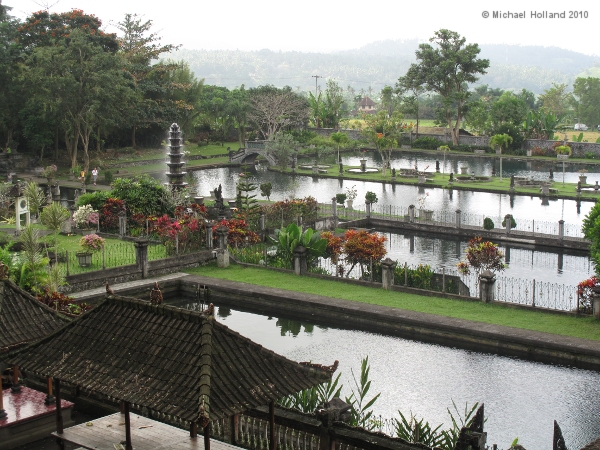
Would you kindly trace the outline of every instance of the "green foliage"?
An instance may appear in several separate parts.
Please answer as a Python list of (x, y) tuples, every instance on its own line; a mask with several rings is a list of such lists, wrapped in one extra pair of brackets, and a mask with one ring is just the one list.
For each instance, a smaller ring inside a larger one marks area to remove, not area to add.
[(260, 184), (259, 189), (260, 187), (261, 196), (266, 197), (270, 202), (270, 197), (272, 190), (272, 184), (269, 182), (265, 183)]
[(361, 427), (368, 430), (374, 429), (375, 425), (371, 419), (373, 414), (372, 407), (379, 398), (381, 394), (379, 393), (369, 399), (368, 397), (371, 386), (371, 381), (369, 378), (370, 367), (367, 356), (362, 360), (361, 365), (360, 379), (358, 381), (352, 370), (352, 375), (354, 386), (351, 391), (351, 395), (347, 397), (345, 401), (351, 406), (351, 414), (350, 425)]
[(20, 287), (33, 293), (37, 293), (42, 292), (48, 281), (48, 274), (45, 268), (49, 261), (49, 259), (43, 255), (40, 241), (40, 236), (39, 231), (30, 226), (26, 226), (19, 237), (19, 240), (23, 246), (23, 250), (18, 254), (17, 261), (16, 282)]
[(572, 153), (571, 147), (567, 145), (560, 145), (555, 148), (555, 150), (558, 156), (560, 154), (565, 155), (569, 155), (569, 157)]
[(311, 261), (326, 254), (327, 240), (322, 238), (319, 233), (310, 228), (306, 229), (304, 232), (295, 223), (291, 223), (284, 229), (275, 230), (275, 237), (274, 242), (277, 246), (277, 253), (288, 267), (292, 267), (293, 256), (295, 248), (301, 245), (307, 249), (309, 257), (309, 266)]
[(292, 156), (299, 145), (290, 134), (284, 133), (278, 133), (272, 141), (268, 141), (265, 146), (268, 152), (272, 154), (278, 166), (285, 169), (289, 166), (291, 156)]
[[(584, 154), (584, 158), (587, 159), (595, 159), (597, 158), (595, 153), (593, 152), (585, 152)], [(599, 137), (596, 142), (596, 143), (600, 143), (600, 137)]]
[[(453, 399), (452, 401), (454, 412), (448, 408), (447, 411), (450, 417), (452, 424), (451, 428), (442, 431), (443, 442), (440, 448), (444, 450), (454, 450), (458, 441), (460, 434), (460, 430), (464, 427), (470, 427), (472, 424), (479, 405), (477, 401), (470, 409), (467, 403), (465, 403), (465, 408), (463, 413), (459, 412)], [(454, 415), (456, 412), (456, 418)]]
[(438, 425), (436, 428), (432, 429), (428, 422), (425, 422), (424, 419), (418, 420), (411, 412), (409, 421), (399, 410), (400, 419), (394, 418), (393, 420), (396, 437), (403, 439), (410, 443), (420, 443), (432, 448), (440, 448), (444, 442), (444, 436), (439, 431), (443, 424)]
[[(497, 245), (485, 240), (478, 236), (471, 239), (465, 253), (466, 259), (457, 264), (458, 271), (464, 275), (469, 274), (472, 270), (479, 276), (483, 271), (488, 270), (495, 272), (504, 270), (506, 266), (503, 262), (503, 253), (499, 250)], [(510, 217), (512, 219), (512, 215), (506, 215), (505, 220)], [(505, 226), (505, 221), (502, 225)]]
[(572, 142), (582, 142), (583, 140), (583, 134), (581, 131), (578, 136), (574, 135), (572, 137)]
[(145, 174), (135, 178), (117, 178), (113, 183), (113, 188), (110, 193), (110, 197), (118, 198), (124, 201), (127, 208), (128, 214), (135, 214), (140, 213), (146, 216), (154, 215), (159, 216), (166, 214), (172, 216), (176, 205), (169, 201), (169, 194), (166, 187), (159, 181)]
[(591, 242), (590, 251), (591, 258), (594, 263), (596, 275), (600, 274), (600, 203), (596, 203), (583, 220), (582, 229), (585, 237)]
[(59, 202), (52, 202), (51, 204), (43, 209), (40, 219), (42, 224), (47, 228), (55, 233), (55, 234), (59, 232), (63, 223), (71, 218), (70, 213), (67, 208), (63, 207)]
[(32, 181), (26, 184), (24, 191), (24, 195), (28, 202), (31, 214), (38, 214), (46, 203), (46, 197), (43, 191), (36, 183)]
[(422, 149), (429, 149), (434, 150), (445, 144), (436, 138), (430, 137), (421, 137), (413, 140), (412, 145), (413, 148)]
[(106, 201), (111, 197), (111, 193), (107, 191), (96, 191), (89, 193), (81, 194), (78, 198), (75, 204), (76, 207), (79, 207), (87, 205), (91, 205), (93, 209), (98, 211), (101, 210)]
[(490, 146), (494, 149), (500, 148), (501, 153), (503, 148), (507, 148), (513, 142), (513, 138), (507, 134), (497, 134), (492, 136), (489, 141)]
[(484, 218), (483, 227), (486, 230), (490, 230), (494, 229), (495, 225), (492, 219), (488, 217)]
[(343, 386), (339, 384), (341, 373), (338, 373), (336, 377), (331, 379), (330, 381), (299, 392), (280, 399), (277, 403), (288, 408), (294, 408), (306, 413), (314, 413), (319, 406), (332, 400), (332, 399), (340, 396)]
[(509, 123), (504, 123), (492, 128), (490, 131), (493, 135), (508, 135), (512, 140), (502, 146), (503, 150), (511, 150), (512, 152), (507, 153), (513, 153), (517, 150), (520, 149), (524, 140), (520, 127), (514, 125)]
[(335, 196), (337, 204), (343, 205), (345, 202), (347, 198), (347, 194), (345, 193), (337, 193)]
[(113, 172), (110, 170), (105, 170), (104, 173), (104, 179), (107, 184), (111, 184), (113, 182), (114, 178)]
[(368, 191), (365, 195), (365, 202), (368, 203), (374, 204), (378, 202), (377, 194), (371, 191)]
[(246, 178), (240, 178), (237, 186), (239, 203), (238, 206), (246, 215), (249, 220), (251, 217), (255, 216), (258, 210), (258, 202), (256, 199), (256, 194), (252, 193), (257, 190), (257, 185), (250, 180)]
[(399, 285), (404, 285), (406, 281), (408, 287), (412, 287), (420, 289), (430, 290), (432, 286), (434, 272), (429, 265), (419, 264), (416, 268), (408, 267), (404, 267), (403, 265), (397, 264), (394, 273), (394, 284)]

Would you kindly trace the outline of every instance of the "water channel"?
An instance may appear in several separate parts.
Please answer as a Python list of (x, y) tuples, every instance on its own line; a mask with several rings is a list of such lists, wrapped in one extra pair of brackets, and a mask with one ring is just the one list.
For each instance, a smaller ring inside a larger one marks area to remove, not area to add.
[[(600, 373), (572, 368), (539, 364), (500, 356), (456, 349), (371, 333), (300, 322), (287, 318), (277, 318), (219, 307), (217, 319), (234, 330), (262, 345), (293, 360), (330, 364), (336, 359), (340, 361), (341, 382), (345, 385), (343, 395), (349, 395), (352, 385), (352, 372), (360, 374), (361, 359), (368, 355), (371, 367), (370, 378), (373, 382), (369, 397), (381, 391), (381, 396), (374, 406), (375, 415), (385, 418), (399, 417), (398, 409), (406, 416), (412, 413), (436, 426), (442, 422), (447, 429), (450, 419), (446, 410), (454, 401), (462, 413), (466, 403), (484, 402), (487, 419), (485, 426), (488, 436), (488, 444), (497, 443), (501, 449), (507, 449), (516, 436), (526, 449), (543, 449), (552, 447), (553, 420), (557, 420), (562, 429), (568, 448), (580, 448), (600, 436)], [(198, 304), (183, 300), (176, 305), (197, 310)]]
[[(518, 221), (546, 222), (551, 228), (562, 218), (575, 233), (579, 232), (583, 219), (593, 206), (593, 202), (581, 202), (579, 209), (575, 200), (551, 200), (545, 205), (539, 197), (429, 188), (425, 188), (412, 185), (395, 185), (364, 181), (329, 179), (306, 176), (291, 176), (269, 171), (262, 165), (251, 171), (253, 181), (257, 184), (269, 182), (274, 186), (271, 201), (312, 196), (322, 203), (330, 203), (331, 197), (354, 185), (358, 192), (357, 205), (368, 190), (375, 192), (379, 199), (377, 208), (390, 205), (407, 208), (411, 204), (416, 204), (419, 197), (427, 196), (427, 209), (453, 211), (459, 209), (464, 212), (493, 218), (498, 227), (504, 214), (512, 214)], [(573, 286), (593, 274), (593, 267), (586, 252), (569, 252), (565, 254), (549, 249), (515, 247), (499, 244), (505, 254), (508, 265), (505, 276), (565, 284)], [(408, 233), (384, 233), (388, 239), (387, 244), (388, 256), (397, 261), (411, 265), (428, 264), (438, 272), (443, 266), (450, 272), (463, 257), (468, 242), (447, 236), (415, 235)], [(236, 186), (240, 178), (240, 168), (218, 168), (194, 172), (200, 195), (210, 196), (211, 191), (221, 183), (225, 199), (236, 196)], [(503, 162), (503, 173), (507, 176), (513, 175), (544, 179), (549, 177), (549, 168), (557, 169), (557, 164), (515, 160), (508, 160)], [(491, 175), (493, 164), (499, 164), (498, 158), (473, 157), (453, 155), (446, 160), (446, 165), (440, 160), (441, 169), (447, 173), (467, 164), (476, 174)], [(410, 168), (416, 165), (422, 170), (435, 170), (436, 155), (429, 153), (403, 153), (392, 160), (392, 167)], [(362, 154), (346, 154), (342, 159), (345, 167), (360, 165), (359, 159), (366, 156), (369, 167), (380, 167), (382, 163), (376, 152)], [(567, 182), (576, 182), (578, 175), (577, 170), (582, 166), (566, 165), (565, 178)], [(599, 166), (588, 165), (588, 183), (600, 178)]]

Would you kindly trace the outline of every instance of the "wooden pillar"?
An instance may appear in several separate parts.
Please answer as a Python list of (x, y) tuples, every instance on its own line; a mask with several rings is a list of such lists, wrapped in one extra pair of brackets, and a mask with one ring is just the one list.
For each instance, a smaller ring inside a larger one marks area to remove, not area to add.
[(192, 438), (196, 438), (197, 436), (197, 422), (193, 421), (190, 424), (190, 437)]
[(47, 377), (47, 395), (45, 399), (45, 404), (49, 405), (50, 404), (55, 403), (56, 399), (53, 395), (52, 384), (53, 382), (52, 377)]
[(14, 393), (20, 393), (21, 391), (21, 387), (19, 383), (19, 369), (17, 364), (13, 368), (13, 376), (11, 390)]
[[(55, 382), (56, 384), (55, 388), (56, 400), (56, 416), (57, 434), (63, 434), (63, 425), (62, 410), (61, 399), (60, 384), (60, 380), (56, 378)], [(65, 450), (65, 445), (62, 439), (60, 437), (56, 440), (59, 450)]]
[(207, 426), (203, 428), (204, 438), (204, 449), (206, 450), (210, 450), (210, 438), (211, 426), (210, 421)]
[(239, 414), (234, 414), (231, 418), (231, 444), (233, 445), (237, 445), (238, 441), (239, 419)]
[(275, 429), (275, 423), (274, 402), (272, 401), (270, 402), (269, 403), (269, 440), (270, 438), (269, 446), (269, 450), (276, 450)]
[(7, 414), (5, 410), (4, 411), (3, 398), (3, 392), (2, 383), (1, 370), (0, 373), (0, 420), (1, 420), (7, 417)]
[(132, 444), (131, 441), (131, 434), (130, 413), (129, 409), (130, 405), (129, 402), (124, 401), (123, 404), (124, 404), (125, 416), (126, 439), (126, 444), (125, 449), (128, 450), (133, 450)]

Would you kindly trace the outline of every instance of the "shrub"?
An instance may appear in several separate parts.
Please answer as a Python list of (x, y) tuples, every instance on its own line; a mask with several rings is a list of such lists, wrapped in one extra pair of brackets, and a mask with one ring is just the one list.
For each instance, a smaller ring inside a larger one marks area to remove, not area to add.
[[(589, 159), (596, 159), (596, 154), (592, 152), (585, 152), (584, 154), (584, 158)], [(599, 139), (600, 141), (600, 138)]]
[(555, 148), (555, 150), (557, 155), (570, 155), (572, 154), (571, 147), (567, 145), (560, 145)]
[(79, 196), (76, 202), (76, 206), (79, 207), (89, 205), (95, 210), (102, 210), (103, 206), (110, 196), (110, 193), (107, 191), (96, 191), (92, 193), (86, 193)]
[(507, 214), (504, 218), (502, 222), (502, 227), (506, 227), (506, 222), (508, 218), (510, 221), (510, 228), (516, 228), (516, 222), (513, 216), (509, 214)]
[(104, 179), (107, 184), (111, 184), (113, 182), (114, 176), (112, 172), (113, 171), (107, 170), (104, 173)]
[(77, 211), (73, 214), (73, 219), (77, 228), (90, 228), (94, 225), (98, 225), (99, 217), (98, 212), (91, 207), (91, 205), (86, 205), (84, 206), (80, 206)]
[(337, 193), (335, 197), (338, 204), (342, 205), (345, 203), (347, 196), (345, 193)]
[(91, 234), (84, 236), (80, 239), (79, 244), (83, 251), (95, 253), (93, 252), (101, 251), (105, 244), (105, 239), (104, 239), (96, 234)]
[(434, 150), (441, 146), (441, 145), (445, 145), (443, 142), (435, 138), (429, 137), (422, 137), (415, 139), (412, 143), (412, 148), (430, 149)]
[(490, 230), (494, 229), (495, 225), (492, 219), (488, 217), (484, 218), (483, 227), (486, 230)]
[(373, 192), (372, 191), (368, 191), (365, 196), (365, 202), (373, 204), (373, 203), (377, 203), (378, 201), (377, 195)]

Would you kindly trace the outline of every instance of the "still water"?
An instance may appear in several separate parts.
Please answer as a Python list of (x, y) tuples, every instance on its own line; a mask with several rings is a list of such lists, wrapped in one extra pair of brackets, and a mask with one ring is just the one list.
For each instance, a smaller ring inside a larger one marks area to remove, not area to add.
[[(498, 247), (505, 256), (507, 267), (504, 272), (498, 273), (498, 278), (503, 276), (526, 279), (576, 286), (580, 282), (594, 274), (594, 268), (587, 252), (579, 251), (573, 251), (557, 253), (556, 249), (533, 247), (527, 248), (499, 243)], [(433, 268), (436, 272), (441, 273), (443, 268), (449, 273), (455, 272), (456, 264), (465, 258), (465, 252), (468, 245), (467, 241), (449, 236), (437, 236), (433, 234), (423, 234), (379, 232), (387, 238), (386, 244), (387, 256), (401, 264), (406, 263), (410, 266), (416, 266), (420, 264), (426, 264)]]
[[(235, 331), (266, 347), (295, 361), (310, 361), (327, 365), (338, 359), (340, 364), (341, 381), (344, 386), (343, 397), (349, 395), (353, 385), (352, 374), (360, 375), (361, 359), (368, 356), (371, 368), (370, 377), (372, 384), (369, 398), (381, 391), (381, 396), (374, 406), (375, 415), (385, 418), (398, 417), (398, 409), (406, 416), (412, 413), (436, 426), (442, 422), (447, 429), (450, 422), (447, 410), (455, 402), (462, 413), (467, 402), (470, 406), (476, 402), (485, 403), (485, 411), (488, 419), (485, 425), (489, 444), (497, 443), (501, 449), (507, 449), (516, 436), (526, 449), (547, 449), (552, 447), (553, 420), (557, 420), (562, 429), (568, 448), (580, 448), (600, 436), (600, 373), (566, 367), (546, 365), (493, 355), (450, 348), (366, 332), (328, 327), (218, 307), (218, 319)], [(182, 302), (177, 305), (195, 309), (199, 305)]]
[[(330, 203), (333, 196), (337, 193), (343, 193), (347, 188), (354, 187), (358, 193), (355, 205), (364, 204), (364, 197), (367, 191), (375, 192), (379, 200), (378, 205), (391, 205), (407, 208), (410, 204), (417, 205), (417, 198), (426, 197), (426, 209), (441, 211), (454, 211), (459, 209), (463, 212), (481, 216), (502, 217), (507, 214), (511, 214), (517, 219), (543, 221), (556, 223), (562, 219), (568, 224), (579, 226), (585, 216), (593, 206), (593, 202), (581, 202), (579, 209), (575, 200), (550, 200), (545, 206), (541, 198), (528, 196), (510, 196), (506, 194), (500, 194), (429, 188), (407, 185), (395, 185), (364, 181), (315, 178), (308, 176), (290, 176), (266, 170), (266, 167), (259, 166), (252, 174), (251, 180), (257, 184), (269, 182), (273, 185), (271, 200), (283, 200), (287, 198), (302, 198), (310, 195), (322, 203)], [(240, 168), (218, 168), (193, 172), (196, 178), (199, 195), (211, 196), (214, 189), (221, 183), (224, 198), (236, 198), (236, 186), (240, 179)]]

